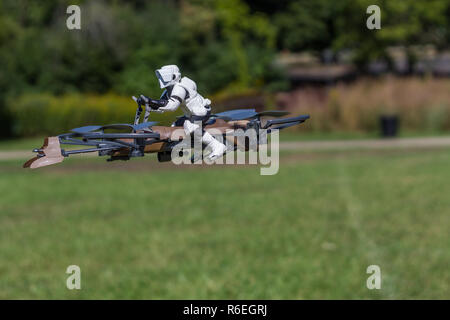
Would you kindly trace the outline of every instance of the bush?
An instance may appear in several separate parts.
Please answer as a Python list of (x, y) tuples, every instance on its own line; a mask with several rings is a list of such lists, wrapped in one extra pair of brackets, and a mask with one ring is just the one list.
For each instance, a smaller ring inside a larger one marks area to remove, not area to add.
[[(87, 125), (101, 125), (115, 123), (132, 123), (135, 115), (136, 104), (131, 98), (109, 93), (111, 94), (99, 95), (68, 94), (63, 96), (55, 96), (48, 94), (27, 94), (14, 99), (9, 99), (7, 103), (7, 107), (11, 115), (13, 134), (17, 136), (50, 135), (60, 134), (68, 131), (74, 128)], [(170, 123), (174, 120), (176, 115), (181, 113), (181, 109), (177, 113), (151, 114), (150, 120), (158, 121), (162, 124), (166, 125)]]

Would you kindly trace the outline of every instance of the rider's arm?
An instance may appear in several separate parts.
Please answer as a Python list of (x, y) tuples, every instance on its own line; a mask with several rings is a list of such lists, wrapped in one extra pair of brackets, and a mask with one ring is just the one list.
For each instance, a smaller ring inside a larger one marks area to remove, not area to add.
[(168, 100), (163, 100), (166, 101), (166, 104), (158, 109), (158, 110), (165, 111), (175, 111), (185, 99), (186, 95), (186, 91), (183, 87), (176, 85), (175, 86), (172, 91)]

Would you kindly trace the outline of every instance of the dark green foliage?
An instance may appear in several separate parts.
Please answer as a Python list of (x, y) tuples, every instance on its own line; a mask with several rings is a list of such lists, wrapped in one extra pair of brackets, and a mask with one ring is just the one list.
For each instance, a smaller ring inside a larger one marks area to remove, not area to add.
[(291, 1), (286, 10), (275, 15), (275, 22), (279, 29), (278, 41), (278, 45), (283, 48), (287, 48), (294, 51), (301, 50), (319, 50), (328, 48), (336, 36), (336, 17), (342, 15), (342, 5), (344, 1), (315, 0), (315, 1), (302, 0)]
[[(189, 1), (181, 3), (174, 1), (75, 1), (81, 8), (81, 30), (67, 30), (66, 25), (66, 7), (74, 2), (50, 0), (43, 1), (7, 0), (0, 3), (0, 60), (2, 65), (0, 73), (0, 115), (2, 128), (12, 128), (13, 124), (5, 117), (6, 101), (10, 110), (14, 110), (15, 98), (28, 93), (47, 93), (55, 95), (78, 92), (103, 94), (112, 91), (123, 95), (142, 94), (158, 97), (161, 93), (154, 74), (155, 69), (166, 64), (180, 64), (183, 74), (195, 79), (203, 94), (209, 95), (236, 83), (243, 89), (259, 87), (266, 84), (268, 79), (275, 79), (270, 66), (274, 51), (267, 39), (271, 28), (266, 16), (253, 17), (247, 7), (238, 0), (234, 6), (228, 6), (227, 2)], [(245, 28), (240, 30), (237, 23), (242, 20), (247, 21)], [(247, 66), (245, 70), (238, 67), (243, 65)]]
[[(382, 0), (344, 0), (340, 1), (324, 0), (265, 0), (256, 2), (241, 0), (130, 1), (120, 0), (110, 1), (2, 0), (0, 7), (0, 137), (6, 135), (13, 124), (6, 114), (6, 101), (13, 103), (15, 97), (35, 92), (56, 95), (71, 93), (107, 93), (111, 91), (124, 95), (145, 94), (156, 97), (160, 94), (153, 70), (164, 64), (180, 64), (183, 74), (195, 79), (203, 95), (210, 95), (217, 92), (244, 92), (249, 89), (277, 90), (286, 88), (282, 73), (273, 67), (273, 58), (278, 50), (319, 52), (325, 49), (351, 49), (355, 63), (362, 68), (373, 59), (388, 59), (386, 48), (392, 45), (404, 45), (411, 62), (415, 59), (413, 50), (407, 49), (417, 44), (433, 44), (439, 49), (448, 48), (450, 37), (449, 18), (450, 0), (419, 1), (415, 0), (390, 1)], [(375, 31), (366, 29), (366, 7), (374, 3), (381, 7), (382, 29)], [(66, 7), (71, 4), (80, 4), (82, 29), (69, 31), (66, 27)]]

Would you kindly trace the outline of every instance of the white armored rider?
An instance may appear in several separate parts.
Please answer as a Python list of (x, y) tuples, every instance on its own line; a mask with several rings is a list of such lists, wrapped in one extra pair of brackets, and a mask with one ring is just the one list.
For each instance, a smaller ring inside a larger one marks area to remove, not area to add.
[[(185, 114), (186, 118), (183, 125), (186, 135), (193, 135), (194, 131), (200, 129), (199, 122), (203, 124), (207, 121), (211, 113), (211, 101), (205, 98), (198, 93), (196, 83), (187, 77), (182, 77), (179, 68), (175, 65), (166, 65), (155, 71), (160, 85), (161, 89), (165, 89), (159, 100), (152, 99), (142, 96), (145, 100), (145, 104), (160, 112), (170, 111), (174, 111), (184, 102), (183, 110)], [(208, 157), (209, 160), (213, 160), (223, 155), (226, 149), (225, 145), (214, 138), (210, 133), (203, 131), (202, 139), (202, 143), (212, 150)], [(145, 118), (148, 118), (149, 112), (147, 108)]]

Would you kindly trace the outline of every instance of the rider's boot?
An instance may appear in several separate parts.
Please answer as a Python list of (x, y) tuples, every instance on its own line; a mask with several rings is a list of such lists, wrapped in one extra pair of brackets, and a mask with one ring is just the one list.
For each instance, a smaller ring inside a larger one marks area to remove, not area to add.
[(227, 148), (224, 144), (220, 142), (216, 139), (209, 133), (205, 131), (202, 137), (202, 143), (206, 145), (211, 151), (209, 155), (207, 157), (208, 160), (213, 161), (222, 156), (225, 152)]

